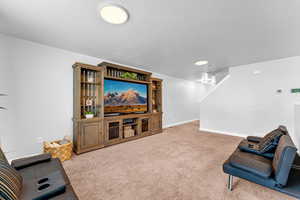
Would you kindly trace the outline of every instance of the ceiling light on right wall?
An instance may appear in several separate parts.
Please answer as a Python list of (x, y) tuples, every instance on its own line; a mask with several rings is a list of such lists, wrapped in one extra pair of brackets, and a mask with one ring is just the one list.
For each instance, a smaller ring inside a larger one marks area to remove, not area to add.
[(194, 63), (194, 64), (198, 66), (200, 66), (208, 64), (208, 61), (206, 60), (200, 60)]

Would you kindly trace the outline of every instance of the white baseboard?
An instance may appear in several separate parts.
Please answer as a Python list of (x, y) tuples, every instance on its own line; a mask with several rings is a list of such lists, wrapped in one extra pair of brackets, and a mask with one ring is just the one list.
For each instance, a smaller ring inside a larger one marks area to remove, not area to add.
[(200, 132), (201, 131), (207, 132), (220, 134), (227, 135), (236, 136), (246, 138), (246, 135), (241, 134), (237, 133), (231, 133), (218, 130), (208, 129), (203, 128), (199, 128)]
[(182, 121), (170, 124), (168, 124), (164, 126), (163, 127), (163, 128), (167, 128), (180, 125), (188, 123), (195, 121), (198, 121), (200, 119), (194, 119), (190, 120)]
[[(191, 119), (193, 120), (188, 120), (175, 123), (166, 125), (162, 128), (167, 128), (180, 125), (188, 123), (199, 120), (200, 119)], [(9, 163), (11, 163), (11, 161), (16, 159), (23, 158), (27, 157), (34, 156), (41, 154), (42, 152), (41, 153), (27, 154), (29, 155), (19, 156), (7, 156), (8, 158)], [(6, 153), (10, 153), (12, 152), (8, 152)]]

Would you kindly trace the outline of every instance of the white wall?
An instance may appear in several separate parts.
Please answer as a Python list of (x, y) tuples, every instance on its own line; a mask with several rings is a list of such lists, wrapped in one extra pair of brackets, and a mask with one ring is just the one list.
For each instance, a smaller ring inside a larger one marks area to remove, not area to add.
[[(15, 109), (13, 113), (16, 119), (12, 121), (15, 130), (5, 134), (4, 139), (13, 134), (12, 140), (6, 142), (12, 146), (7, 150), (9, 157), (13, 158), (25, 155), (37, 153), (41, 151), (41, 144), (37, 142), (37, 138), (41, 137), (45, 140), (53, 140), (62, 138), (63, 136), (72, 134), (72, 123), (73, 81), (73, 76), (72, 64), (79, 62), (91, 64), (97, 64), (103, 61), (102, 59), (87, 56), (27, 41), (6, 36), (0, 35), (0, 42), (6, 41), (10, 46), (9, 55), (9, 69), (14, 73), (10, 73), (8, 77), (15, 83), (15, 90), (13, 96)], [(192, 82), (174, 78), (165, 75), (155, 74), (158, 77), (164, 79), (163, 86), (163, 106), (164, 116), (163, 123), (164, 127), (190, 120), (196, 120), (199, 116), (199, 100), (201, 96), (206, 90), (204, 86)]]
[(191, 120), (199, 120), (199, 108), (200, 100), (208, 91), (209, 87), (202, 85), (204, 84), (199, 84), (195, 82), (188, 81), (154, 73), (153, 76), (163, 79), (163, 107), (164, 115), (163, 126), (167, 127)]
[(294, 134), (295, 132), (294, 137), (298, 146), (298, 152), (300, 149), (299, 150), (300, 144), (300, 102), (296, 102), (294, 106), (294, 125), (295, 127)]
[[(278, 125), (282, 124), (287, 126), (295, 142), (299, 144), (298, 138), (299, 132), (295, 133), (294, 112), (294, 103), (300, 100), (300, 94), (290, 94), (291, 88), (300, 88), (300, 57), (293, 57), (284, 59), (230, 68), (230, 77), (225, 80), (221, 85), (200, 103), (200, 129), (235, 134), (246, 135), (257, 135), (262, 136), (271, 130), (277, 128)], [(253, 74), (255, 70), (260, 70), (261, 74)], [(283, 93), (277, 93), (276, 89), (282, 89)]]
[[(11, 123), (16, 120), (13, 114), (14, 112), (14, 88), (15, 82), (10, 78), (13, 72), (9, 67), (9, 59), (8, 55), (9, 47), (8, 41), (1, 35), (0, 36), (0, 94), (8, 95), (6, 96), (0, 96), (0, 107), (2, 107), (7, 108), (4, 110), (0, 109), (0, 145), (3, 149), (7, 150), (13, 147), (14, 145), (14, 139), (12, 134), (10, 134), (14, 132), (14, 127)], [(3, 136), (5, 135), (6, 137)]]

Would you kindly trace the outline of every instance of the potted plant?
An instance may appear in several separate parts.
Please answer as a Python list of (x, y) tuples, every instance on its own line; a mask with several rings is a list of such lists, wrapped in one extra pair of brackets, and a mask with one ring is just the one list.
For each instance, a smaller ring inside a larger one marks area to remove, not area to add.
[(94, 113), (90, 111), (86, 111), (85, 113), (85, 117), (88, 119), (90, 119), (94, 117)]
[(119, 77), (129, 79), (137, 80), (137, 74), (135, 73), (126, 72)]

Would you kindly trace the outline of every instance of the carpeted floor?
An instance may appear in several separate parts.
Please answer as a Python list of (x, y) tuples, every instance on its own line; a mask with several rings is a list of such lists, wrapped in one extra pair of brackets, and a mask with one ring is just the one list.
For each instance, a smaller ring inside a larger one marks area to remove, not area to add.
[(226, 187), (227, 177), (222, 171), (222, 164), (233, 151), (241, 139), (238, 137), (207, 133), (198, 131), (198, 122), (193, 122), (186, 124), (166, 129), (160, 134), (129, 142), (105, 148), (78, 156), (74, 156), (72, 160), (64, 162), (65, 169), (80, 200), (203, 200), (285, 200), (294, 199), (278, 192), (263, 187), (247, 181), (236, 178), (234, 180), (234, 191), (228, 192)]

